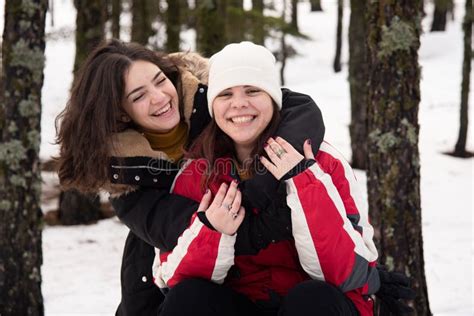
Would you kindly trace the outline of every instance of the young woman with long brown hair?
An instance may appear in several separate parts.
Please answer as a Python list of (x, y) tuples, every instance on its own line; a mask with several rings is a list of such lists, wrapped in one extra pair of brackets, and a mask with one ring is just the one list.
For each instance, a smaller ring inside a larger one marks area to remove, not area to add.
[[(274, 241), (292, 239), (290, 213), (285, 200), (278, 200), (274, 192), (279, 183), (270, 173), (257, 174), (251, 179), (238, 184), (222, 185), (220, 197), (233, 201), (224, 208), (211, 201), (210, 196), (199, 203), (199, 199), (192, 199), (170, 193), (177, 189), (175, 178), (179, 169), (177, 164), (192, 141), (196, 139), (210, 120), (206, 94), (207, 60), (191, 54), (169, 56), (157, 53), (136, 44), (125, 44), (114, 39), (103, 44), (91, 53), (77, 74), (67, 106), (58, 118), (59, 129), (57, 141), (61, 146), (59, 158), (59, 177), (63, 188), (74, 188), (83, 192), (96, 192), (104, 188), (113, 195), (112, 203), (119, 217), (131, 230), (125, 245), (121, 274), (122, 298), (117, 315), (155, 315), (164, 296), (153, 283), (151, 268), (155, 253), (153, 246), (164, 252), (174, 249), (180, 236), (190, 227), (190, 223), (200, 223), (202, 229), (219, 230), (219, 235), (237, 231), (237, 238), (227, 235), (228, 242), (235, 242), (231, 252), (250, 255), (256, 254)], [(320, 111), (310, 97), (288, 91), (282, 92), (288, 101), (279, 112), (281, 118), (273, 134), (284, 137), (301, 150), (304, 139), (311, 137), (315, 149), (323, 139), (324, 129)], [(216, 272), (215, 277), (223, 278), (223, 274)], [(229, 216), (229, 209), (237, 216)]]

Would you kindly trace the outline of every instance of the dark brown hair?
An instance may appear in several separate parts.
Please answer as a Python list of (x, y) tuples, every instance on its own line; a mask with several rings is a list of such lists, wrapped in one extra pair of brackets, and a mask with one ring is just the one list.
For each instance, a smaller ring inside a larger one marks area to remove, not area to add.
[[(203, 158), (207, 160), (208, 166), (201, 184), (203, 188), (207, 187), (211, 183), (219, 173), (221, 167), (217, 162), (219, 158), (230, 157), (238, 162), (233, 140), (219, 128), (214, 118), (204, 130), (191, 147), (190, 151), (186, 155), (187, 158)], [(246, 162), (246, 166), (250, 166), (249, 173), (253, 176), (259, 162), (256, 158), (264, 154), (264, 143), (275, 133), (280, 121), (280, 116), (278, 106), (272, 100), (273, 108), (273, 114), (270, 121), (264, 130), (259, 136), (250, 157), (253, 161)]]
[(60, 154), (56, 159), (58, 163), (58, 172), (61, 185), (65, 188), (74, 188), (83, 192), (96, 192), (108, 179), (108, 166), (113, 134), (135, 126), (133, 122), (127, 123), (123, 122), (122, 117), (126, 114), (122, 107), (125, 91), (125, 75), (134, 61), (146, 61), (157, 65), (176, 87), (180, 103), (180, 109), (182, 109), (182, 93), (180, 73), (176, 63), (167, 58), (165, 54), (155, 52), (138, 44), (130, 43), (124, 43), (118, 40), (113, 39), (103, 43), (91, 53), (75, 75), (70, 97), (65, 108), (56, 119), (56, 128), (57, 134), (56, 143), (60, 145)]

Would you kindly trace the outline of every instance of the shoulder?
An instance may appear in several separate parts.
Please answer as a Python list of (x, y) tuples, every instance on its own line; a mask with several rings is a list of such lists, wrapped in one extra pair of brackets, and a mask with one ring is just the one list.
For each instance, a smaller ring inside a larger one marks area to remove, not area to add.
[(296, 92), (286, 88), (282, 88), (283, 104), (283, 108), (290, 106), (306, 104), (308, 105), (317, 106), (316, 103), (311, 96), (302, 93)]
[(329, 143), (327, 141), (323, 141), (315, 158), (318, 164), (325, 172), (332, 173), (337, 169), (338, 169), (345, 173), (352, 169), (342, 153)]

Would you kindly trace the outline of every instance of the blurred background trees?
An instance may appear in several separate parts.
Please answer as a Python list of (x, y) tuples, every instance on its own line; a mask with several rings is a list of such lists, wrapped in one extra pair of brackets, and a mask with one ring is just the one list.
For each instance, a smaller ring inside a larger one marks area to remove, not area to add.
[[(344, 36), (348, 36), (348, 78), (351, 100), (351, 118), (349, 129), (351, 139), (352, 163), (355, 168), (367, 170), (370, 212), (374, 226), (382, 262), (391, 270), (405, 271), (414, 278), (418, 295), (414, 304), (418, 315), (430, 315), (424, 275), (423, 243), (421, 230), (420, 181), (418, 145), (418, 108), (420, 100), (418, 54), (421, 18), (425, 17), (425, 2), (431, 1), (434, 6), (430, 31), (444, 31), (453, 19), (454, 0), (416, 0), (412, 1), (364, 0), (338, 0), (338, 11), (334, 18), (336, 33), (336, 50), (333, 67), (336, 72), (345, 66), (342, 60)], [(44, 14), (48, 0), (31, 0), (34, 9), (26, 9), (22, 1), (6, 0), (5, 5), (5, 24), (2, 47), (0, 127), (2, 131), (2, 148), (0, 152), (0, 185), (4, 188), (0, 197), (1, 230), (0, 276), (7, 269), (12, 272), (7, 279), (0, 278), (0, 290), (16, 282), (19, 292), (12, 292), (12, 303), (28, 287), (32, 295), (31, 305), (40, 315), (42, 303), (39, 290), (41, 257), (40, 244), (41, 214), (38, 201), (39, 187), (38, 144), (28, 142), (39, 135), (40, 100), (44, 44)], [(78, 69), (91, 50), (101, 41), (112, 37), (138, 42), (158, 50), (171, 52), (183, 49), (183, 31), (192, 30), (195, 50), (208, 57), (229, 43), (250, 40), (271, 48), (279, 62), (281, 82), (285, 82), (285, 68), (288, 59), (298, 54), (328, 54), (332, 52), (298, 52), (292, 47), (290, 38), (305, 39), (304, 30), (298, 23), (298, 9), (311, 10), (315, 19), (326, 13), (319, 0), (251, 0), (107, 0), (72, 0), (77, 10), (75, 35), (76, 49), (74, 72)], [(472, 153), (467, 152), (469, 91), (472, 59), (472, 0), (465, 0), (463, 69), (461, 89), (459, 138), (451, 155), (471, 158)], [(62, 224), (92, 223), (104, 217), (104, 206), (97, 195), (84, 196), (73, 190), (60, 194), (57, 219)], [(12, 63), (15, 55), (28, 56), (33, 51), (36, 63)], [(22, 262), (19, 256), (26, 247), (29, 255), (22, 267), (13, 267), (12, 262)], [(19, 268), (32, 271), (33, 279), (24, 280), (16, 273)], [(350, 11), (349, 30), (343, 30), (343, 11)], [(9, 316), (7, 304), (0, 304), (0, 314)], [(24, 90), (15, 94), (14, 84)], [(55, 0), (49, 0), (51, 11)], [(13, 165), (9, 159), (16, 159)]]

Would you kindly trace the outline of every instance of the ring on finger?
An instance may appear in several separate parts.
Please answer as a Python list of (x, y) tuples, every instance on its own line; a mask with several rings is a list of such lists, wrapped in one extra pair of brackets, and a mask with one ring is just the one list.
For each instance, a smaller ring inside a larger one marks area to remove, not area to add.
[(228, 210), (229, 212), (231, 210), (232, 206), (233, 205), (229, 205), (225, 203), (224, 203), (220, 206)]
[(278, 148), (275, 152), (275, 153), (278, 158), (282, 158), (280, 157), (286, 153), (286, 151), (284, 149), (280, 148)]

